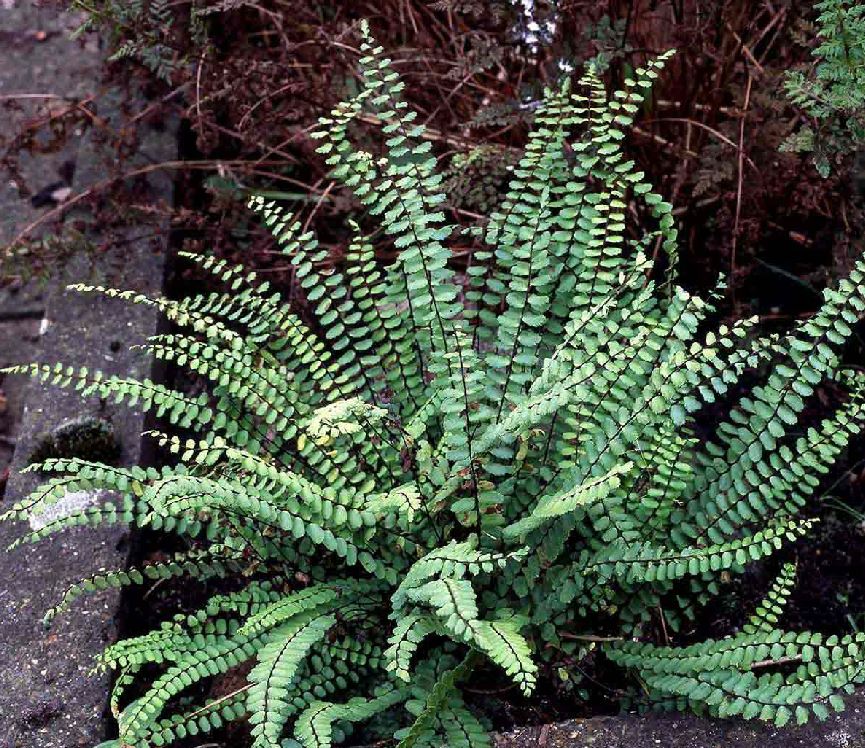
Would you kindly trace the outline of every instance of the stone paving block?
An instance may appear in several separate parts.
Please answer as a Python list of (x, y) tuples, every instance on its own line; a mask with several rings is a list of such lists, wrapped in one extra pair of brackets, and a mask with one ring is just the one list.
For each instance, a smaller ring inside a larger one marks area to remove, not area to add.
[[(73, 748), (93, 746), (106, 738), (108, 676), (92, 674), (95, 655), (115, 637), (120, 595), (109, 593), (87, 597), (46, 631), (41, 618), (69, 585), (102, 568), (124, 568), (128, 559), (128, 536), (123, 528), (93, 530), (84, 528), (56, 535), (51, 539), (0, 556), (0, 748)], [(128, 348), (157, 331), (157, 313), (144, 307), (64, 290), (67, 283), (81, 280), (157, 294), (162, 288), (168, 227), (161, 219), (117, 231), (121, 246), (93, 260), (78, 255), (45, 288), (0, 295), (0, 345), (15, 341), (3, 332), (3, 325), (16, 318), (37, 326), (38, 361), (60, 361), (123, 376), (144, 377), (151, 375), (152, 361)], [(0, 9), (0, 94), (45, 92), (77, 97), (100, 93), (100, 116), (110, 119), (111, 112), (101, 91), (99, 46), (91, 36), (73, 41), (68, 34), (81, 20), (56, 6), (5, 0)], [(86, 416), (110, 421), (120, 442), (123, 465), (141, 461), (143, 413), (69, 392), (19, 380), (3, 382), (4, 389), (26, 388), (25, 404), (3, 508), (26, 495), (40, 481), (38, 476), (19, 473), (44, 434)], [(5, 244), (41, 213), (31, 207), (27, 194), (55, 179), (61, 162), (75, 160), (74, 193), (105, 179), (104, 164), (109, 155), (85, 132), (82, 138), (73, 137), (55, 154), (22, 158), (21, 167), (27, 189), (22, 192), (21, 185), (5, 185), (0, 196), (0, 243)], [(172, 160), (177, 142), (169, 128), (147, 134), (144, 147), (150, 160)], [(137, 196), (140, 202), (171, 201), (171, 177), (156, 172)], [(0, 111), (0, 127), (8, 134), (34, 111), (25, 99), (22, 111)], [(3, 364), (33, 360), (33, 346), (0, 352)], [(4, 548), (29, 527), (23, 523), (0, 526), (0, 548)]]
[(803, 726), (788, 726), (783, 729), (757, 722), (740, 720), (713, 720), (673, 713), (598, 717), (555, 724), (518, 729), (495, 738), (495, 748), (865, 748), (865, 695), (858, 693), (846, 699), (846, 711), (831, 715), (824, 723), (814, 721)]

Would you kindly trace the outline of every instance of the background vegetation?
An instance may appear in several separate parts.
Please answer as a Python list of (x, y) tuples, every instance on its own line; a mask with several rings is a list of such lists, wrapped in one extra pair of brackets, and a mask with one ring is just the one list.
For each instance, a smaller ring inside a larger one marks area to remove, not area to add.
[[(136, 124), (179, 115), (185, 127), (181, 161), (165, 166), (182, 173), (181, 203), (173, 208), (183, 240), (228, 254), (245, 244), (244, 257), (290, 284), (291, 269), (276, 261), (271, 240), (251, 228), (240, 206), (249, 187), (269, 185), (274, 195), (296, 206), (338, 254), (352, 200), (328, 178), (308, 136), (315, 118), (355, 85), (357, 52), (351, 30), (365, 17), (407, 81), (409, 102), (420, 112), (436, 151), (451, 163), (450, 210), (468, 222), (503, 190), (505, 171), (522, 145), (543, 87), (588, 59), (599, 59), (608, 84), (616, 86), (631, 69), (671, 47), (678, 51), (628, 139), (628, 151), (671, 203), (681, 227), (684, 279), (706, 289), (721, 272), (730, 278), (730, 302), (769, 315), (796, 316), (813, 309), (822, 283), (850, 266), (850, 238), (862, 229), (862, 182), (856, 147), (820, 146), (819, 160), (830, 176), (819, 177), (812, 157), (790, 148), (803, 132), (829, 132), (818, 124), (821, 113), (805, 104), (815, 70), (819, 8), (800, 0), (768, 1), (628, 0), (519, 3), (494, 0), (396, 0), (318, 3), (226, 0), (219, 2), (79, 2), (88, 22), (112, 38), (116, 72), (126, 76), (137, 67), (155, 96), (145, 111), (130, 112), (127, 122), (114, 124), (123, 136), (113, 177), (124, 174), (122, 152), (135, 147)], [(4, 164), (12, 171), (18, 149), (36, 147), (38, 131), (94, 123), (73, 105), (6, 139)], [(112, 221), (107, 190), (84, 198)], [(45, 241), (35, 249), (50, 257), (57, 248)], [(820, 6), (856, 7), (846, 0), (833, 0)], [(844, 38), (857, 39), (854, 26)]]

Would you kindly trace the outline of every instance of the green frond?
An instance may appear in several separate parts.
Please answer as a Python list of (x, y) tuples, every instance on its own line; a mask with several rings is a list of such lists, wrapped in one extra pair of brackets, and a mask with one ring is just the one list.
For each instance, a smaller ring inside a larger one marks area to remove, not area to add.
[(418, 745), (425, 744), (431, 736), (443, 710), (449, 706), (458, 683), (469, 675), (476, 663), (476, 657), (471, 651), (459, 664), (441, 674), (428, 690), (423, 691), (423, 700), (419, 702), (414, 722), (399, 738), (398, 748), (413, 748)]
[(335, 722), (358, 722), (369, 718), (404, 701), (408, 695), (405, 690), (389, 687), (375, 689), (378, 693), (372, 698), (354, 697), (345, 703), (313, 702), (305, 711), (300, 714), (295, 724), (295, 737), (304, 748), (331, 748)]
[(252, 657), (261, 647), (264, 641), (236, 635), (230, 637), (220, 637), (203, 649), (193, 649), (182, 654), (162, 675), (155, 679), (146, 694), (132, 703), (123, 713), (123, 717), (120, 721), (121, 732), (120, 737), (123, 743), (132, 746), (145, 745), (146, 738), (170, 701), (192, 685), (205, 678), (225, 672)]
[(794, 564), (784, 564), (784, 566), (772, 585), (765, 598), (759, 603), (743, 628), (743, 634), (756, 634), (760, 632), (769, 632), (775, 629), (786, 605), (790, 594), (795, 583), (796, 568)]
[(396, 677), (405, 682), (411, 682), (411, 660), (419, 645), (425, 638), (437, 630), (436, 622), (431, 615), (412, 613), (399, 618), (391, 636), (388, 641), (390, 645), (384, 654), (387, 670), (393, 672)]
[(450, 706), (441, 712), (439, 719), (443, 734), (447, 741), (448, 748), (489, 748), (492, 744), (489, 732), (475, 715), (464, 706)]
[(82, 595), (103, 590), (184, 576), (193, 579), (207, 579), (215, 577), (223, 577), (241, 572), (245, 567), (241, 553), (214, 544), (206, 549), (175, 554), (172, 560), (147, 564), (139, 568), (130, 568), (125, 570), (105, 571), (92, 575), (68, 588), (57, 605), (48, 611), (44, 620), (48, 624), (59, 614), (67, 610), (74, 601)]
[(523, 536), (548, 521), (569, 513), (592, 502), (603, 500), (611, 491), (620, 485), (621, 475), (626, 474), (632, 467), (632, 463), (625, 463), (615, 467), (603, 475), (580, 483), (572, 489), (550, 496), (543, 497), (533, 511), (523, 519), (505, 528), (503, 532), (504, 537), (511, 539)]
[(253, 745), (257, 748), (268, 746), (279, 747), (288, 711), (287, 707), (292, 684), (303, 661), (311, 648), (323, 638), (337, 620), (333, 615), (307, 611), (298, 614), (281, 626), (270, 632), (268, 642), (257, 655), (258, 663), (249, 675), (249, 681), (252, 685), (247, 698), (247, 708), (251, 714)]
[(474, 640), (489, 658), (504, 669), (526, 695), (531, 694), (536, 682), (537, 666), (533, 660), (528, 642), (520, 632), (529, 622), (517, 616), (493, 621), (481, 621), (477, 631), (474, 636)]

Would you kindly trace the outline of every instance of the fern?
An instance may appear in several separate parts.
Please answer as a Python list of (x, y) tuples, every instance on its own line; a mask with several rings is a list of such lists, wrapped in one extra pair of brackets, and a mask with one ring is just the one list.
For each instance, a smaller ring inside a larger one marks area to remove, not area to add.
[[(58, 364), (15, 368), (50, 383), (152, 410), (165, 430), (152, 434), (178, 461), (160, 470), (110, 467), (80, 460), (51, 460), (39, 466), (48, 482), (6, 512), (7, 521), (40, 516), (70, 491), (107, 490), (119, 499), (32, 529), (22, 544), (76, 526), (119, 521), (178, 535), (189, 547), (172, 559), (138, 569), (102, 571), (69, 590), (49, 616), (75, 603), (82, 593), (182, 576), (197, 580), (228, 576), (230, 583), (196, 612), (179, 613), (153, 632), (109, 646), (99, 664), (118, 671), (111, 701), (124, 747), (154, 746), (217, 729), (228, 720), (248, 719), (256, 747), (279, 747), (290, 734), (305, 748), (324, 748), (344, 738), (359, 720), (386, 727), (401, 746), (488, 746), (483, 720), (462, 700), (461, 685), (480, 662), (490, 661), (525, 694), (531, 694), (544, 669), (577, 667), (589, 649), (574, 642), (614, 630), (620, 639), (600, 647), (613, 662), (636, 672), (651, 701), (784, 723), (841, 709), (840, 695), (863, 680), (863, 637), (832, 638), (778, 628), (795, 573), (787, 566), (741, 631), (719, 640), (661, 644), (653, 639), (652, 615), (661, 604), (675, 622), (692, 618), (721, 592), (717, 580), (771, 556), (811, 530), (819, 482), (865, 422), (865, 384), (860, 373), (842, 368), (840, 353), (865, 310), (865, 259), (823, 297), (823, 307), (783, 335), (757, 336), (755, 319), (717, 326), (712, 303), (687, 293), (675, 280), (676, 231), (670, 209), (623, 152), (624, 136), (666, 56), (653, 61), (609, 95), (592, 65), (576, 85), (550, 89), (503, 197), (475, 232), (479, 245), (464, 276), (451, 260), (446, 184), (390, 63), (364, 30), (359, 91), (322, 120), (316, 136), (337, 180), (352, 189), (398, 257), (384, 267), (357, 225), (343, 266), (325, 270), (323, 248), (277, 205), (260, 198), (251, 202), (295, 267), (316, 322), (308, 327), (257, 274), (209, 257), (192, 257), (225, 290), (172, 301), (86, 285), (79, 289), (158, 307), (177, 329), (144, 346), (155, 358), (189, 368), (211, 384), (208, 392), (192, 396), (153, 382), (112, 377)], [(829, 380), (847, 393), (838, 407), (812, 426), (800, 425), (807, 406)], [(364, 113), (373, 113), (384, 134), (384, 153), (361, 151), (348, 136)], [(248, 685), (219, 698), (202, 697), (211, 678), (245, 672)], [(696, 437), (696, 417), (730, 401), (708, 441)], [(669, 271), (657, 273), (649, 258), (657, 250), (667, 254)], [(651, 216), (647, 226), (633, 225), (634, 215)]]
[(829, 176), (833, 163), (839, 157), (854, 150), (865, 141), (865, 7), (854, 0), (821, 0), (814, 4), (818, 14), (816, 21), (819, 41), (813, 52), (815, 62), (811, 75), (801, 71), (789, 72), (785, 85), (789, 99), (810, 117), (811, 123), (791, 134), (781, 146), (783, 151), (812, 152), (818, 171), (824, 176)]
[(445, 172), (446, 190), (454, 207), (486, 215), (500, 201), (502, 193), (506, 187), (510, 171), (516, 158), (514, 152), (500, 146), (492, 145), (482, 145), (462, 153), (455, 154)]

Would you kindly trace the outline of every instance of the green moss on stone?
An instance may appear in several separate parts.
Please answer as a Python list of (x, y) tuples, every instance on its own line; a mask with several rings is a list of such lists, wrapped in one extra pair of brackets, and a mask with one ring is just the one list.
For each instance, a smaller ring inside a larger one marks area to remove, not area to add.
[(120, 456), (121, 448), (113, 427), (109, 422), (96, 418), (86, 418), (65, 423), (42, 437), (30, 456), (29, 463), (38, 463), (51, 458), (77, 458), (115, 464)]

